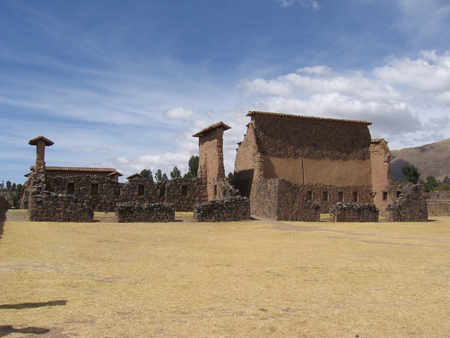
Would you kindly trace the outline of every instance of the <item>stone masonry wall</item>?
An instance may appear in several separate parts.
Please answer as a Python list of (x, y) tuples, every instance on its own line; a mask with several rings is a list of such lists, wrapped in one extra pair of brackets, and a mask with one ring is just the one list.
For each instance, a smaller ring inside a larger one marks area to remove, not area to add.
[(270, 218), (277, 220), (304, 221), (320, 221), (320, 203), (308, 198), (308, 186), (294, 184), (286, 180), (280, 179), (264, 179), (254, 181), (254, 190), (252, 191), (251, 206), (251, 213), (258, 216)]
[(371, 158), (369, 149), (371, 140), (370, 132), (366, 124), (360, 123), (353, 123), (335, 122), (323, 120), (307, 120), (294, 118), (265, 115), (256, 115), (251, 117), (255, 125), (255, 132), (257, 136), (259, 150), (265, 155), (276, 157), (294, 157), (317, 158), (325, 158), (345, 160), (352, 160), (356, 159), (363, 160)]
[(427, 204), (425, 196), (425, 189), (424, 185), (398, 185), (389, 187), (391, 196), (398, 196), (394, 203), (389, 205), (386, 209), (386, 221), (391, 222), (423, 222), (428, 221), (428, 217)]
[[(70, 176), (66, 177), (60, 176), (46, 175), (46, 189), (51, 192), (58, 194), (67, 194), (77, 198), (78, 202), (85, 203), (92, 207), (94, 211), (105, 211), (112, 212), (115, 210), (122, 185), (116, 181), (106, 177), (101, 177), (93, 175), (77, 176)], [(69, 185), (73, 185), (73, 191), (70, 191)]]
[(426, 194), (426, 198), (428, 211), (428, 215), (433, 216), (450, 216), (450, 191), (437, 191), (431, 192)]
[(335, 222), (378, 222), (379, 214), (379, 209), (373, 204), (347, 203), (338, 203), (331, 208), (330, 209), (330, 221)]
[(199, 178), (191, 179), (177, 178), (169, 181), (155, 182), (149, 179), (139, 178), (133, 178), (123, 185), (118, 202), (123, 203), (129, 202), (150, 203), (171, 203), (176, 211), (192, 211), (196, 204), (206, 202), (208, 199), (206, 189), (206, 179)]
[(198, 204), (194, 208), (194, 220), (198, 222), (218, 222), (237, 221), (250, 219), (250, 205), (248, 197), (234, 196)]
[(41, 221), (64, 222), (92, 222), (94, 214), (93, 209), (73, 195), (53, 193), (46, 189), (46, 179), (44, 174), (36, 174), (33, 178), (30, 188), (28, 208), (29, 216), (30, 221)]
[(175, 211), (173, 205), (168, 203), (118, 203), (116, 211), (116, 217), (119, 222), (173, 222), (175, 219)]

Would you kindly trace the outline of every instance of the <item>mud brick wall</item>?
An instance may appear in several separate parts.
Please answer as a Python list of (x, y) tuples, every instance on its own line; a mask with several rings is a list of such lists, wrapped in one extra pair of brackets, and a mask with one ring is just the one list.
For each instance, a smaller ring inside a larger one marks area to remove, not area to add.
[(118, 203), (116, 211), (116, 217), (118, 222), (173, 222), (175, 219), (175, 210), (173, 205), (168, 203)]
[(263, 154), (268, 156), (279, 157), (330, 158), (332, 159), (351, 160), (359, 159), (362, 160), (370, 158), (370, 148), (371, 136), (366, 124), (360, 123), (354, 123), (334, 122), (319, 120), (310, 120), (290, 118), (283, 118), (276, 116), (260, 116), (256, 115), (251, 117), (255, 125), (255, 132), (257, 136), (258, 143), (258, 147)]
[(331, 208), (330, 209), (330, 221), (335, 222), (378, 222), (379, 214), (379, 210), (375, 204), (346, 203), (338, 203)]
[(428, 215), (435, 216), (450, 216), (450, 191), (437, 191), (431, 192), (426, 194), (427, 205), (428, 211)]
[(121, 194), (117, 201), (120, 203), (134, 202), (145, 203), (171, 203), (176, 211), (192, 211), (196, 204), (206, 202), (208, 199), (206, 189), (206, 179), (197, 178), (193, 179), (185, 179), (179, 178), (161, 182), (154, 182), (150, 179), (138, 178), (131, 179), (121, 187)]
[(237, 221), (250, 219), (250, 203), (248, 197), (234, 196), (198, 204), (194, 208), (194, 220), (198, 222), (218, 222)]
[(391, 222), (421, 222), (428, 221), (428, 212), (424, 185), (400, 185), (396, 186), (390, 186), (390, 196), (394, 196), (399, 195), (393, 204), (389, 204), (386, 209), (386, 221)]
[[(94, 211), (114, 211), (119, 197), (122, 184), (115, 181), (107, 177), (101, 177), (92, 175), (78, 176), (70, 176), (66, 177), (60, 176), (46, 175), (46, 190), (58, 194), (65, 194), (72, 195), (82, 202), (92, 207)], [(70, 185), (72, 185), (73, 189), (71, 188)]]

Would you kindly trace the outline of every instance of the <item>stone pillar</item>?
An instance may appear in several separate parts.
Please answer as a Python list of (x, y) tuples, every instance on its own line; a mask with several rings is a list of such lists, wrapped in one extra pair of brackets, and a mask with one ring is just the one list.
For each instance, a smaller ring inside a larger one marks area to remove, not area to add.
[(40, 136), (35, 138), (29, 141), (29, 145), (35, 145), (36, 147), (36, 152), (35, 171), (34, 169), (35, 174), (45, 174), (45, 147), (53, 145), (55, 143), (42, 136)]
[(208, 200), (214, 200), (216, 195), (218, 195), (217, 188), (214, 183), (218, 178), (225, 178), (225, 172), (223, 160), (223, 132), (231, 128), (222, 122), (217, 123), (212, 125), (193, 135), (193, 137), (199, 137), (199, 167), (197, 175), (198, 178), (206, 178), (207, 182)]

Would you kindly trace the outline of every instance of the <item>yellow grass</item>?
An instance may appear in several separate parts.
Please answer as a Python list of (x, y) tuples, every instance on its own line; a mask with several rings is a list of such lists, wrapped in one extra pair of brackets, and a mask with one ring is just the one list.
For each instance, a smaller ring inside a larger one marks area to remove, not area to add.
[(202, 223), (180, 222), (162, 224), (72, 223), (15, 222), (6, 220), (0, 244), (0, 336), (23, 337), (27, 334), (50, 331), (46, 337), (351, 337), (450, 337), (450, 218), (436, 217), (435, 221), (426, 223), (317, 223), (252, 221), (227, 223)]

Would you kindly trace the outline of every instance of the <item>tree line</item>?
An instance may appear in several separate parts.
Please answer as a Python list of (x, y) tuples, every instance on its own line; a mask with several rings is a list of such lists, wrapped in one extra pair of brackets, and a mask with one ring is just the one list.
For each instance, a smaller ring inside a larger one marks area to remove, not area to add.
[(421, 184), (425, 185), (425, 191), (428, 192), (444, 190), (450, 190), (450, 179), (447, 175), (442, 183), (433, 176), (428, 176), (425, 181), (420, 179), (421, 174), (419, 172), (418, 168), (413, 165), (404, 165), (401, 169), (404, 176), (404, 180), (394, 181), (393, 180), (393, 184)]
[[(189, 160), (188, 167), (188, 171), (182, 177), (181, 171), (175, 166), (169, 174), (171, 179), (178, 178), (196, 178), (199, 164), (199, 156), (193, 156)], [(147, 179), (151, 179), (153, 181), (159, 182), (164, 181), (168, 181), (169, 179), (166, 173), (162, 172), (159, 168), (154, 175), (150, 169), (143, 169), (140, 173), (141, 176)]]
[(15, 208), (19, 208), (23, 185), (19, 183), (20, 184), (13, 183), (9, 180), (5, 183), (3, 179), (0, 185), (0, 190), (9, 192), (10, 195), (12, 195), (12, 204)]

